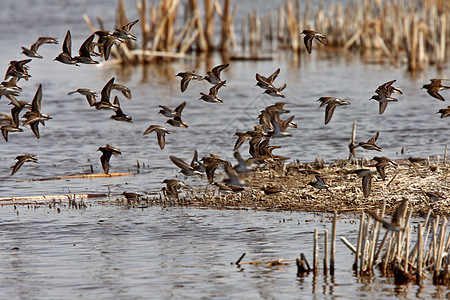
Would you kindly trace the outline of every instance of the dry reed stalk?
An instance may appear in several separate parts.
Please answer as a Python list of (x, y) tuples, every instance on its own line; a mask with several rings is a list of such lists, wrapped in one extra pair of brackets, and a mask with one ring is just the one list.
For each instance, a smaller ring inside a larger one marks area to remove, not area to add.
[(352, 253), (356, 255), (357, 251), (356, 247), (349, 241), (344, 237), (340, 237), (340, 239), (344, 244), (345, 245), (352, 251)]
[(300, 33), (297, 24), (298, 24), (298, 20), (296, 20), (294, 11), (293, 6), (291, 2), (287, 0), (286, 3), (286, 18), (287, 28), (290, 36), (291, 48), (293, 51), (298, 52), (299, 50), (299, 39)]
[(353, 270), (356, 272), (358, 269), (358, 261), (360, 260), (362, 244), (363, 232), (364, 227), (364, 223), (365, 213), (363, 212), (361, 213), (360, 222), (360, 226), (358, 236), (357, 250), (356, 251), (355, 260), (353, 266)]
[(423, 265), (423, 256), (424, 248), (423, 233), (424, 229), (422, 225), (423, 224), (418, 224), (418, 229), (417, 244), (416, 242), (417, 248), (417, 255), (416, 274), (417, 284), (421, 284), (422, 279)]
[(435, 258), (436, 256), (435, 262), (434, 275), (435, 277), (439, 275), (441, 270), (442, 263), (442, 259), (444, 252), (445, 239), (447, 227), (447, 222), (448, 224), (447, 218), (444, 216), (441, 224), (437, 242), (436, 253)]
[(318, 267), (318, 258), (319, 252), (318, 239), (318, 231), (316, 228), (314, 231), (314, 236), (313, 253), (313, 269), (314, 273), (317, 273)]
[(328, 263), (329, 251), (328, 247), (329, 241), (329, 235), (328, 230), (325, 229), (324, 232), (324, 252), (323, 267), (324, 273), (326, 276), (328, 269)]
[(205, 21), (205, 28), (204, 33), (205, 31), (205, 37), (208, 48), (209, 49), (213, 49), (214, 47), (213, 40), (214, 42), (214, 10), (213, 0), (204, 0)]
[(93, 198), (105, 197), (107, 195), (105, 194), (63, 194), (59, 195), (50, 195), (34, 196), (12, 197), (4, 197), (0, 198), (0, 204), (10, 204), (7, 202), (16, 203), (30, 202), (37, 203), (67, 200), (69, 195), (73, 200), (80, 200), (84, 199)]
[(385, 253), (383, 257), (381, 271), (383, 275), (386, 275), (388, 263), (389, 263), (390, 259), (389, 259), (392, 246), (393, 239), (391, 237), (388, 242)]
[[(371, 273), (372, 272), (374, 260), (375, 258), (375, 250), (377, 245), (379, 232), (381, 222), (374, 221), (372, 226), (371, 235), (372, 240), (371, 241), (369, 249), (369, 254), (368, 269)], [(378, 214), (378, 209), (376, 213)]]
[(336, 240), (337, 216), (337, 212), (335, 209), (333, 217), (332, 230), (331, 250), (330, 263), (330, 274), (333, 275), (334, 275), (335, 269), (335, 254)]
[(167, 29), (168, 24), (170, 24), (173, 14), (175, 14), (180, 0), (173, 0), (169, 3), (170, 2), (166, 3), (171, 5), (169, 6), (159, 6), (159, 15), (162, 19), (160, 20), (155, 33), (152, 44), (152, 51), (156, 51), (158, 50), (165, 51), (170, 50), (167, 48), (168, 44), (163, 42), (167, 40)]
[(368, 219), (364, 221), (363, 232), (362, 243), (361, 247), (360, 262), (360, 267), (359, 274), (362, 275), (367, 271), (367, 265), (368, 259), (367, 257), (368, 253), (369, 235), (369, 230), (371, 218), (366, 218)]
[(386, 231), (384, 236), (379, 246), (374, 258), (375, 261), (378, 260), (380, 254), (383, 249), (384, 246), (389, 237), (390, 233), (390, 231)]
[(231, 14), (230, 12), (231, 0), (225, 0), (224, 2), (222, 19), (221, 30), (221, 34), (220, 45), (219, 50), (222, 52), (227, 52), (229, 44), (229, 34), (230, 30), (229, 30), (231, 23)]

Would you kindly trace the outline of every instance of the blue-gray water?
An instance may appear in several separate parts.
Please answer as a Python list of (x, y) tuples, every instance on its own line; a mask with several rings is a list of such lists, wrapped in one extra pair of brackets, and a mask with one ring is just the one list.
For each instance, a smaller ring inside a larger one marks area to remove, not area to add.
[[(322, 270), (315, 276), (296, 277), (295, 259), (302, 251), (312, 264), (313, 230), (319, 229), (321, 249), (323, 244), (323, 229), (331, 230), (329, 215), (314, 215), (307, 213), (293, 213), (196, 209), (171, 207), (167, 208), (129, 209), (115, 206), (95, 205), (81, 211), (63, 208), (60, 213), (45, 206), (35, 209), (20, 207), (16, 210), (11, 206), (1, 208), (0, 236), (2, 243), (0, 250), (0, 294), (3, 299), (166, 299), (293, 299), (370, 298), (375, 299), (414, 298), (428, 299), (448, 297), (448, 290), (444, 287), (433, 286), (429, 283), (423, 288), (416, 285), (395, 286), (392, 279), (382, 278), (379, 273), (374, 279), (359, 279), (353, 275), (351, 268), (354, 258), (343, 244), (338, 240), (336, 256), (336, 274), (324, 276)], [(270, 268), (264, 264), (256, 265), (243, 265), (239, 268), (231, 264), (245, 251), (249, 251), (242, 261), (285, 259), (289, 264)], [(355, 244), (358, 226), (346, 219), (338, 220), (337, 236), (345, 236)], [(320, 251), (320, 264), (324, 256)]]
[[(9, 142), (0, 141), (0, 197), (63, 194), (70, 188), (73, 193), (121, 193), (127, 191), (144, 193), (159, 190), (163, 179), (180, 175), (167, 157), (173, 154), (189, 161), (195, 148), (202, 157), (211, 152), (232, 160), (234, 132), (252, 129), (260, 109), (279, 100), (261, 95), (262, 90), (255, 86), (255, 72), (268, 75), (280, 66), (281, 72), (275, 83), (280, 86), (286, 81), (285, 100), (299, 127), (290, 131), (293, 137), (273, 140), (272, 145), (283, 145), (276, 153), (306, 162), (321, 157), (329, 161), (346, 157), (353, 120), (357, 120), (357, 140), (365, 141), (379, 130), (383, 155), (393, 158), (416, 156), (441, 155), (448, 140), (449, 119), (440, 119), (436, 112), (447, 105), (430, 97), (421, 87), (431, 77), (449, 78), (448, 67), (440, 73), (431, 68), (414, 79), (401, 67), (362, 63), (359, 56), (345, 53), (331, 54), (314, 50), (311, 56), (302, 55), (296, 63), (289, 53), (277, 53), (272, 61), (233, 61), (223, 74), (228, 86), (220, 90), (224, 104), (213, 104), (197, 101), (200, 91), (206, 92), (210, 86), (205, 82), (192, 82), (186, 92), (180, 93), (177, 72), (194, 69), (201, 73), (222, 61), (215, 55), (208, 64), (193, 57), (182, 61), (121, 70), (106, 66), (69, 66), (52, 61), (61, 51), (61, 45), (42, 45), (39, 51), (45, 58), (29, 63), (32, 77), (29, 81), (19, 81), (24, 90), (18, 99), (31, 101), (39, 84), (43, 85), (42, 111), (54, 117), (40, 127), (41, 139), (36, 139), (28, 127), (21, 133), (10, 133)], [(352, 274), (350, 266), (353, 259), (348, 250), (339, 244), (336, 276), (295, 278), (295, 264), (276, 268), (249, 265), (240, 270), (229, 264), (248, 250), (247, 259), (295, 259), (301, 251), (311, 255), (313, 229), (329, 227), (328, 219), (307, 214), (243, 211), (222, 211), (175, 208), (126, 209), (119, 206), (93, 205), (83, 211), (64, 209), (58, 214), (55, 210), (42, 207), (36, 210), (18, 207), (18, 216), (13, 207), (0, 208), (2, 298), (44, 299), (59, 298), (186, 298), (310, 298), (312, 293), (317, 298), (352, 297), (417, 298), (444, 297), (439, 287), (429, 286), (422, 289), (416, 286), (396, 287), (388, 280), (380, 278), (361, 283)], [(31, 45), (39, 36), (55, 36), (62, 42), (68, 28), (72, 33), (73, 54), (90, 33), (82, 18), (85, 13), (93, 19), (100, 14), (107, 27), (113, 29), (116, 1), (3, 1), (0, 13), (0, 67), (5, 71), (10, 60), (24, 59), (19, 47)], [(123, 111), (133, 117), (132, 125), (108, 119), (111, 113), (90, 108), (83, 96), (66, 94), (80, 86), (99, 91), (112, 76), (132, 90), (133, 97), (130, 101), (119, 95)], [(126, 177), (32, 182), (20, 180), (88, 173), (91, 163), (95, 172), (101, 172), (98, 148), (108, 143), (122, 149), (122, 155), (111, 159), (111, 172), (135, 172), (137, 160), (145, 165), (138, 174)], [(175, 129), (166, 137), (166, 148), (160, 151), (154, 134), (141, 135), (150, 124), (163, 124), (167, 120), (157, 113), (161, 104), (173, 107), (187, 100), (184, 116), (189, 125), (187, 130)], [(368, 100), (378, 85), (394, 78), (403, 92), (398, 103), (390, 104), (384, 115), (378, 116), (378, 103)], [(321, 96), (335, 96), (350, 101), (352, 106), (337, 108), (330, 124), (323, 125), (324, 112), (315, 101)], [(13, 176), (9, 176), (15, 156), (28, 153), (36, 153), (39, 163), (27, 163)], [(357, 225), (341, 220), (337, 230), (355, 241)], [(126, 1), (130, 19), (136, 18), (135, 1)], [(0, 101), (0, 112), (9, 112), (8, 102), (3, 97)], [(259, 9), (265, 11), (277, 6), (266, 1)], [(187, 184), (204, 185), (200, 180), (187, 179)], [(261, 1), (253, 1), (244, 11)], [(358, 152), (371, 158), (372, 153)], [(242, 148), (241, 153), (247, 157), (246, 149)]]

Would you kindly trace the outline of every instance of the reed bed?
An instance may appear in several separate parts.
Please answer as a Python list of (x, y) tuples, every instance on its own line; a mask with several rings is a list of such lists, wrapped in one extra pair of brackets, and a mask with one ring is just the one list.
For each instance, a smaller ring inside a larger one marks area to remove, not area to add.
[[(404, 284), (413, 281), (421, 285), (424, 279), (432, 276), (433, 284), (450, 286), (448, 250), (449, 251), (450, 236), (447, 235), (448, 221), (446, 217), (431, 217), (431, 209), (426, 215), (424, 221), (414, 226), (410, 222), (410, 218), (413, 212), (411, 208), (404, 211), (404, 230), (396, 231), (382, 230), (381, 223), (371, 218), (363, 212), (361, 216), (361, 223), (357, 247), (353, 246), (348, 240), (343, 237), (341, 239), (355, 255), (354, 271), (360, 276), (373, 276), (374, 268), (378, 267), (382, 275), (388, 277), (393, 277), (396, 284)], [(416, 242), (412, 245), (413, 235), (416, 235)]]
[[(233, 4), (231, 0), (218, 1), (206, 0), (200, 6), (197, 0), (189, 0), (184, 5), (178, 0), (162, 0), (156, 5), (148, 4), (148, 0), (137, 0), (137, 9), (140, 21), (140, 30), (139, 43), (128, 42), (117, 47), (113, 52), (114, 62), (125, 64), (150, 63), (156, 60), (170, 60), (184, 58), (190, 53), (204, 54), (219, 50), (228, 59), (270, 59), (272, 54), (279, 49), (291, 49), (295, 54), (306, 53), (301, 33), (303, 29), (312, 29), (324, 33), (328, 39), (328, 46), (314, 46), (316, 50), (333, 51), (353, 51), (361, 53), (366, 62), (385, 63), (400, 65), (407, 65), (408, 70), (413, 71), (421, 70), (430, 65), (435, 65), (440, 70), (447, 61), (448, 46), (450, 39), (450, 2), (441, 0), (408, 1), (404, 0), (381, 1), (357, 0), (346, 5), (335, 3), (312, 5), (310, 1), (288, 0), (276, 9), (264, 15), (259, 15), (256, 8), (247, 15), (237, 20), (237, 4)], [(128, 22), (123, 0), (118, 0), (116, 27)], [(88, 16), (83, 17), (93, 32), (97, 30)], [(239, 28), (239, 38), (235, 28)]]
[[(379, 209), (386, 202), (386, 212), (392, 213), (394, 203), (400, 200), (409, 199), (410, 207), (414, 207), (414, 215), (425, 215), (431, 208), (434, 215), (450, 215), (450, 201), (444, 197), (449, 196), (450, 186), (449, 168), (441, 162), (426, 159), (419, 163), (412, 163), (407, 160), (397, 160), (398, 168), (390, 167), (386, 171), (390, 174), (385, 181), (373, 179), (371, 195), (365, 199), (362, 190), (361, 179), (350, 173), (361, 167), (360, 162), (352, 163), (345, 161), (339, 161), (328, 165), (319, 160), (313, 163), (304, 163), (278, 164), (270, 166), (262, 166), (242, 177), (246, 184), (246, 190), (236, 193), (220, 193), (214, 185), (203, 187), (192, 187), (186, 190), (182, 190), (178, 199), (166, 196), (162, 193), (148, 198), (146, 203), (150, 205), (161, 205), (165, 206), (176, 205), (200, 207), (295, 211), (330, 212), (336, 210), (340, 212), (356, 212)], [(331, 188), (328, 190), (317, 190), (308, 185), (319, 172)], [(279, 188), (283, 191), (273, 195), (266, 195), (262, 190), (268, 184)], [(432, 201), (426, 196), (425, 192), (430, 192), (444, 195), (441, 201)], [(224, 174), (219, 173), (217, 181)], [(367, 163), (364, 167), (371, 167)]]

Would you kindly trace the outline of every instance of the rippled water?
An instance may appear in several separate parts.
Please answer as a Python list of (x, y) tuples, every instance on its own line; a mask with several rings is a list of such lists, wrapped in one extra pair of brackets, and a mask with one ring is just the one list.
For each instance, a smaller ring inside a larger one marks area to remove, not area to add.
[[(180, 71), (195, 69), (200, 73), (223, 61), (215, 55), (209, 60), (192, 58), (170, 64), (160, 64), (121, 70), (105, 66), (86, 65), (75, 67), (51, 61), (61, 50), (59, 45), (44, 45), (40, 50), (45, 59), (30, 62), (32, 78), (28, 82), (20, 81), (23, 89), (20, 99), (31, 101), (39, 83), (43, 84), (42, 110), (54, 118), (40, 127), (41, 139), (37, 140), (27, 127), (23, 133), (11, 133), (9, 143), (4, 143), (0, 150), (0, 178), (4, 183), (0, 188), (1, 195), (18, 196), (66, 192), (69, 187), (75, 192), (105, 192), (108, 186), (113, 193), (128, 190), (146, 192), (159, 189), (164, 178), (176, 176), (177, 171), (168, 158), (171, 154), (190, 160), (195, 148), (202, 157), (212, 152), (234, 162), (232, 155), (235, 130), (244, 131), (252, 128), (261, 109), (279, 100), (262, 94), (262, 90), (255, 86), (254, 73), (269, 74), (280, 66), (281, 72), (275, 84), (287, 83), (285, 93), (289, 108), (299, 125), (297, 129), (290, 129), (293, 137), (273, 140), (270, 144), (283, 146), (274, 153), (305, 161), (312, 161), (318, 156), (329, 161), (347, 156), (353, 120), (357, 120), (357, 141), (365, 141), (379, 131), (380, 135), (378, 143), (383, 149), (382, 154), (391, 158), (415, 156), (441, 155), (448, 140), (449, 119), (440, 119), (436, 113), (444, 104), (430, 97), (420, 87), (430, 77), (450, 77), (446, 68), (441, 75), (430, 69), (414, 80), (403, 67), (397, 68), (388, 65), (362, 64), (359, 55), (313, 51), (311, 56), (303, 55), (296, 60), (288, 53), (276, 53), (273, 61), (233, 61), (224, 73), (228, 86), (220, 90), (220, 95), (226, 102), (222, 104), (212, 104), (197, 100), (201, 91), (206, 92), (210, 86), (205, 82), (193, 82), (184, 94), (179, 91), (179, 78), (173, 75)], [(115, 1), (99, 1), (91, 5), (86, 2), (44, 1), (45, 5), (34, 1), (7, 1), (0, 17), (0, 65), (6, 70), (9, 60), (25, 58), (20, 53), (20, 45), (30, 45), (39, 36), (57, 36), (62, 42), (67, 28), (72, 31), (74, 53), (89, 32), (81, 16), (86, 13), (93, 19), (101, 13), (106, 27), (113, 27)], [(116, 82), (126, 84), (132, 91), (133, 97), (130, 101), (119, 95), (123, 111), (133, 117), (133, 124), (109, 120), (110, 112), (91, 109), (82, 95), (70, 95), (66, 93), (79, 87), (87, 87), (99, 91), (112, 76), (116, 76)], [(137, 159), (146, 166), (138, 176), (92, 180), (76, 180), (53, 182), (16, 182), (20, 180), (90, 172), (90, 163), (96, 172), (101, 172), (98, 147), (107, 143), (122, 149), (122, 156), (111, 158), (111, 172), (135, 172)], [(141, 135), (150, 124), (164, 124), (165, 118), (157, 114), (159, 104), (174, 107), (183, 101), (188, 101), (183, 115), (190, 126), (187, 130), (174, 129), (166, 139), (166, 148), (160, 151), (154, 134)], [(398, 103), (390, 104), (385, 114), (378, 116), (378, 103), (368, 100), (378, 85), (392, 79), (397, 79), (397, 86), (404, 90)], [(352, 102), (351, 106), (337, 108), (330, 124), (324, 125), (324, 109), (319, 109), (316, 100), (321, 96), (336, 96)], [(10, 168), (17, 154), (36, 153), (39, 164), (25, 164), (17, 174), (10, 178)], [(133, 3), (127, 2), (130, 20), (137, 16)], [(10, 107), (2, 100), (0, 110), (7, 113)], [(371, 158), (374, 153), (358, 152)], [(400, 152), (403, 146), (407, 150), (403, 156)], [(241, 153), (248, 156), (243, 146)]]
[[(393, 158), (442, 154), (448, 139), (449, 119), (441, 119), (435, 113), (445, 106), (419, 89), (431, 77), (449, 78), (448, 69), (438, 74), (432, 68), (414, 79), (404, 69), (386, 65), (362, 64), (359, 55), (313, 51), (312, 55), (295, 59), (288, 53), (277, 53), (272, 61), (233, 61), (224, 73), (228, 85), (219, 92), (225, 103), (218, 105), (198, 101), (199, 91), (207, 91), (210, 86), (205, 82), (193, 82), (184, 94), (180, 93), (176, 72), (195, 69), (200, 73), (223, 61), (216, 55), (208, 60), (192, 58), (177, 62), (121, 70), (106, 66), (70, 66), (51, 61), (61, 50), (60, 45), (44, 45), (40, 50), (44, 60), (34, 60), (29, 64), (32, 77), (28, 82), (20, 81), (23, 91), (19, 99), (31, 101), (39, 84), (43, 83), (42, 111), (54, 117), (40, 128), (41, 137), (38, 141), (27, 127), (23, 133), (10, 134), (9, 143), (0, 142), (0, 197), (15, 196), (66, 194), (69, 187), (73, 193), (148, 192), (159, 190), (163, 179), (179, 176), (167, 156), (174, 155), (190, 161), (194, 148), (203, 156), (213, 152), (233, 161), (234, 132), (251, 129), (260, 110), (278, 100), (261, 94), (262, 90), (255, 86), (255, 72), (268, 75), (280, 66), (281, 72), (276, 84), (288, 83), (285, 93), (289, 108), (299, 125), (297, 129), (291, 129), (292, 137), (274, 140), (271, 144), (284, 146), (275, 153), (305, 162), (321, 157), (329, 161), (346, 157), (353, 120), (357, 120), (357, 140), (366, 140), (380, 130), (379, 144), (383, 147), (383, 155)], [(300, 252), (311, 253), (313, 228), (329, 227), (329, 223), (305, 222), (310, 219), (324, 219), (309, 214), (242, 211), (220, 211), (177, 208), (152, 208), (141, 210), (128, 210), (122, 207), (93, 205), (82, 211), (63, 209), (60, 214), (50, 208), (31, 209), (7, 207), (0, 208), (2, 298), (138, 298), (142, 297), (179, 298), (306, 298), (313, 294), (320, 298), (345, 297), (410, 297), (429, 298), (443, 293), (438, 287), (430, 286), (423, 290), (415, 286), (396, 287), (386, 278), (360, 283), (348, 266), (353, 259), (342, 246), (338, 251), (336, 277), (312, 276), (296, 279), (294, 264), (277, 268), (246, 266), (240, 269), (229, 264), (249, 249), (248, 259), (294, 259)], [(19, 47), (31, 45), (39, 36), (56, 36), (62, 42), (67, 28), (72, 32), (74, 53), (89, 32), (81, 16), (87, 13), (92, 19), (101, 14), (107, 27), (113, 28), (115, 1), (9, 1), (2, 1), (0, 13), (0, 65), (5, 71), (10, 60), (24, 59)], [(79, 87), (87, 87), (99, 91), (112, 76), (132, 90), (133, 100), (120, 97), (123, 111), (134, 118), (132, 125), (108, 119), (112, 113), (89, 108), (84, 97), (66, 93)], [(132, 176), (90, 180), (85, 179), (33, 182), (21, 180), (85, 173), (89, 173), (91, 163), (95, 172), (101, 172), (98, 148), (108, 143), (122, 149), (122, 155), (111, 159), (111, 172), (135, 172), (137, 160), (141, 165), (140, 173)], [(167, 120), (157, 114), (160, 104), (173, 107), (187, 100), (184, 116), (189, 125), (187, 130), (174, 129), (166, 139), (166, 149), (160, 150), (153, 134), (142, 136), (149, 124), (162, 124)], [(397, 78), (397, 86), (404, 89), (398, 103), (390, 104), (384, 115), (378, 116), (378, 104), (368, 100), (378, 84)], [(338, 107), (331, 122), (324, 126), (324, 109), (319, 109), (316, 100), (321, 96), (335, 96), (351, 101), (351, 107)], [(35, 153), (40, 161), (36, 164), (26, 164), (11, 178), (9, 168), (18, 154)], [(341, 220), (337, 230), (355, 240), (357, 226)], [(130, 19), (136, 18), (135, 1), (126, 1)], [(0, 111), (9, 112), (7, 101), (0, 99)], [(186, 183), (198, 185), (204, 183), (190, 178)], [(267, 11), (269, 1), (258, 8)], [(403, 146), (407, 149), (404, 155), (399, 152)], [(371, 157), (372, 153), (357, 153)]]
[[(301, 213), (213, 210), (182, 208), (152, 208), (140, 210), (94, 205), (82, 211), (63, 208), (60, 213), (45, 207), (34, 209), (6, 207), (1, 208), (0, 236), (2, 243), (0, 254), (0, 294), (3, 299), (23, 298), (58, 299), (65, 298), (110, 299), (170, 298), (187, 299), (273, 299), (350, 298), (444, 298), (449, 293), (445, 288), (428, 285), (422, 288), (413, 284), (406, 286), (395, 286), (392, 279), (377, 277), (371, 280), (361, 280), (353, 276), (351, 269), (353, 258), (349, 250), (338, 241), (335, 275), (311, 274), (297, 279), (294, 259), (303, 251), (312, 264), (313, 230), (319, 229), (321, 246), (323, 242), (323, 229), (330, 229), (330, 221), (327, 215), (316, 215)], [(288, 265), (269, 267), (263, 265), (243, 265), (239, 268), (231, 264), (245, 251), (249, 252), (242, 261), (287, 259)], [(355, 244), (358, 226), (344, 219), (337, 222), (337, 236), (345, 235)]]

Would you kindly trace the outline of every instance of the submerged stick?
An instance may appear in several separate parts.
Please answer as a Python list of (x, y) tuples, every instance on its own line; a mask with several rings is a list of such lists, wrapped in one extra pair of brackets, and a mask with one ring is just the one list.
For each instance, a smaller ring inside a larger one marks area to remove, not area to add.
[(239, 265), (242, 260), (248, 252), (247, 250), (246, 252), (244, 252), (234, 264)]

